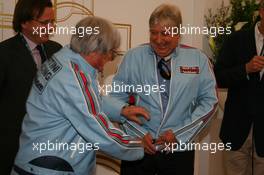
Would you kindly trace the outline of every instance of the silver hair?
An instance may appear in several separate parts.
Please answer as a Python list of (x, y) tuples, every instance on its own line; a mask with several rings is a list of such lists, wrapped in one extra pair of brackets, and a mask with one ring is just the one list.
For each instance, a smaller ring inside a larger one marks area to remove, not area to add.
[(168, 4), (162, 4), (156, 8), (152, 13), (149, 19), (149, 25), (150, 29), (153, 25), (159, 24), (158, 23), (162, 25), (170, 25), (179, 28), (182, 23), (182, 18), (181, 13), (178, 7), (174, 5)]
[[(83, 19), (77, 23), (76, 28), (76, 34), (73, 34), (71, 38), (70, 45), (71, 49), (75, 52), (85, 54), (83, 55), (88, 55), (93, 52), (98, 52), (103, 54), (107, 53), (113, 49), (117, 49), (120, 45), (120, 35), (116, 28), (111, 23), (105, 19), (98, 17), (90, 16)], [(81, 35), (79, 31), (85, 31)]]

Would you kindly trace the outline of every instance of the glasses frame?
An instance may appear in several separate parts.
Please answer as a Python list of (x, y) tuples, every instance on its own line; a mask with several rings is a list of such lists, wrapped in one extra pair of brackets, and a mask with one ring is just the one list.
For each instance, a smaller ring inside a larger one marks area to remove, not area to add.
[(111, 49), (110, 51), (111, 53), (112, 59), (113, 61), (116, 57), (121, 56), (123, 55), (118, 51), (115, 49)]
[(37, 19), (32, 19), (35, 21), (44, 26), (49, 25), (47, 24), (52, 24), (52, 26), (55, 22), (55, 20), (54, 19), (50, 20), (46, 20), (42, 21)]

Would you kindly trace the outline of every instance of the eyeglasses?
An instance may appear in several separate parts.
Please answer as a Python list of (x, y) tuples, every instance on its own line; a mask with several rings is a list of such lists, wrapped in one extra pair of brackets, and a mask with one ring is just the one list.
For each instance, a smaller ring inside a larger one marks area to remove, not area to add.
[(160, 74), (162, 77), (163, 78), (167, 80), (170, 80), (171, 78), (171, 71), (164, 60), (162, 58), (158, 63), (158, 68), (160, 72)]
[(113, 49), (111, 51), (112, 56), (111, 54), (113, 61), (115, 57), (116, 59), (117, 56), (121, 56), (123, 54), (120, 54), (117, 50)]
[(54, 19), (50, 20), (47, 20), (41, 21), (37, 19), (32, 19), (35, 21), (41, 24), (42, 25), (54, 24), (55, 22), (55, 20)]

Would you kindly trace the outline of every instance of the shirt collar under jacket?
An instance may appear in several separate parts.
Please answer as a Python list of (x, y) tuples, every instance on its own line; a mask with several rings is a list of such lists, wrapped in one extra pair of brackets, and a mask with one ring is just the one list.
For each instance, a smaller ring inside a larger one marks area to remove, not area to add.
[(255, 26), (255, 37), (257, 52), (259, 56), (261, 49), (263, 45), (264, 39), (263, 35), (261, 34), (258, 28), (258, 27), (260, 24), (260, 22), (257, 22)]
[(31, 51), (32, 51), (36, 48), (37, 44), (32, 41), (23, 34), (22, 34), (26, 41)]
[[(257, 22), (255, 26), (255, 40), (257, 55), (258, 55), (262, 54), (260, 53), (262, 49), (264, 42), (264, 37), (260, 32), (258, 27), (260, 24), (260, 22)], [(264, 73), (264, 69), (263, 68), (260, 72), (260, 76), (262, 79), (262, 77)]]
[(70, 45), (66, 45), (65, 47), (67, 48), (70, 53), (68, 54), (72, 56), (72, 58), (73, 58), (79, 62), (81, 67), (82, 67), (83, 70), (87, 70), (91, 73), (90, 76), (93, 76), (91, 77), (96, 78), (98, 74), (98, 70), (96, 69), (92, 66), (79, 54), (73, 51), (70, 47)]

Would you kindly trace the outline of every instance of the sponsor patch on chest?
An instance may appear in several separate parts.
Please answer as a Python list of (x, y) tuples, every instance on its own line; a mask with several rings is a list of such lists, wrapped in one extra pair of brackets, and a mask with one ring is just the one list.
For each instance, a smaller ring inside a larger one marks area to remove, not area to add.
[(184, 74), (199, 74), (200, 72), (200, 70), (198, 66), (188, 67), (190, 66), (180, 66), (180, 72)]

